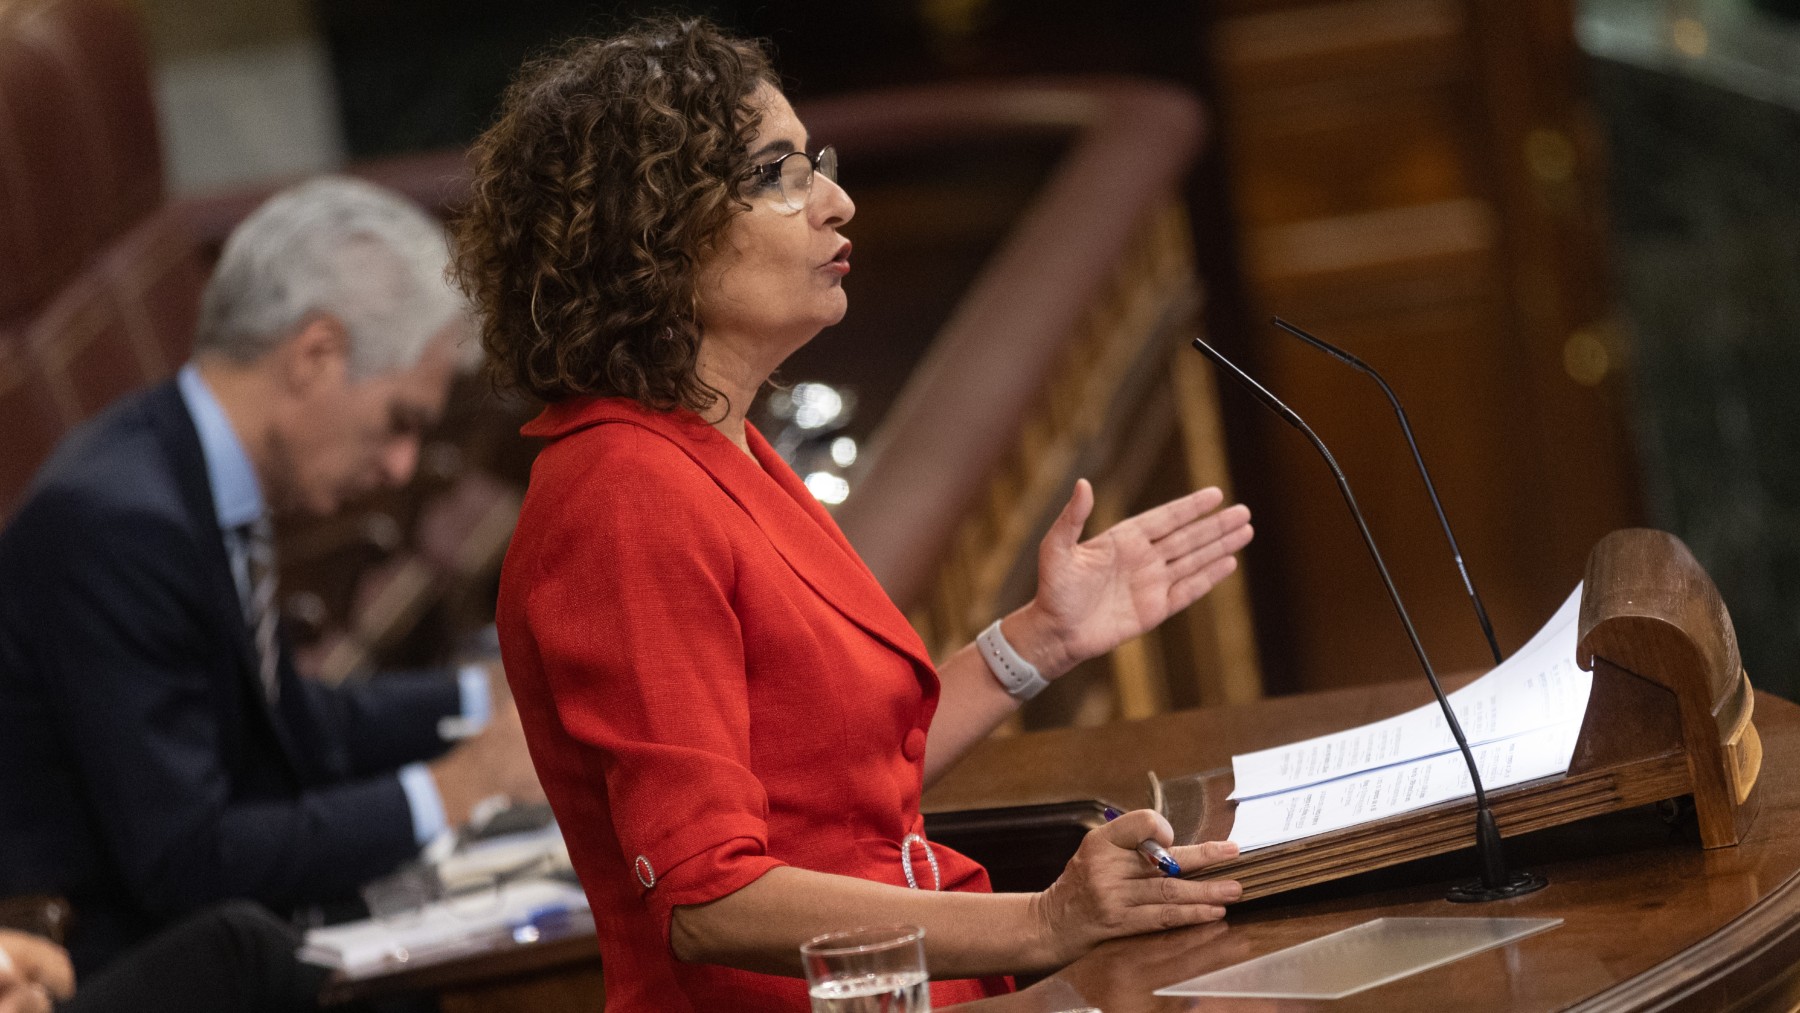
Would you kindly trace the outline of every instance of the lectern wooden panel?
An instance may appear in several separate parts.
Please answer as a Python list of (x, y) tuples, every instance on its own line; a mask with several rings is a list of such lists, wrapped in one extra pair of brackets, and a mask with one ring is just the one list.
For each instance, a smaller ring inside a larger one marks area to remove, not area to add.
[(1612, 533), (1597, 546), (1589, 561), (1580, 624), (1579, 663), (1596, 673), (1596, 706), (1590, 705), (1572, 774), (1628, 766), (1646, 750), (1630, 741), (1629, 734), (1666, 733), (1669, 717), (1675, 718), (1703, 842), (1708, 848), (1737, 844), (1757, 810), (1756, 782), (1762, 754), (1761, 740), (1752, 722), (1754, 694), (1741, 664), (1732, 624), (1714, 585), (1678, 538), (1662, 532), (1634, 529)]

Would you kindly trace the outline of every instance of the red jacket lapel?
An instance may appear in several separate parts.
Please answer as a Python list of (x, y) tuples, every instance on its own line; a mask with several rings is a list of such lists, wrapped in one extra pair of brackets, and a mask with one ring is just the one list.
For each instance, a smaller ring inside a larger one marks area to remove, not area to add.
[(690, 411), (654, 412), (624, 398), (579, 398), (550, 405), (521, 431), (528, 437), (555, 439), (603, 422), (634, 424), (669, 439), (699, 465), (753, 520), (792, 569), (812, 590), (847, 618), (935, 676), (935, 668), (920, 638), (854, 551), (830, 516), (755, 428), (747, 427), (754, 461), (716, 429)]

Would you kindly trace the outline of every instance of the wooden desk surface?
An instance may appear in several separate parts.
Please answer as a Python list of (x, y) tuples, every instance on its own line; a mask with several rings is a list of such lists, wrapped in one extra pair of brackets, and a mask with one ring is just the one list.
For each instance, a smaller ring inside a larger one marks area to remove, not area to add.
[[(1469, 851), (1239, 906), (1226, 923), (1107, 944), (1025, 993), (957, 1007), (970, 1013), (1048, 1013), (1090, 1004), (1111, 1013), (1188, 1010), (1268, 1011), (1459, 1010), (1793, 1009), (1800, 994), (1800, 706), (1759, 693), (1754, 716), (1765, 744), (1762, 811), (1743, 845), (1707, 852), (1647, 810), (1633, 810), (1509, 840), (1508, 858), (1548, 876), (1550, 887), (1526, 897), (1473, 907), (1444, 901), (1444, 888), (1474, 874)], [(1098, 728), (1062, 730), (984, 743), (927, 795), (926, 808), (937, 811), (1099, 796), (1138, 806), (1148, 800), (1147, 768), (1169, 777), (1223, 766), (1231, 755), (1372, 720), (1426, 701), (1425, 687), (1397, 684), (1267, 701), (1238, 708), (1183, 712)], [(1156, 998), (1153, 989), (1385, 915), (1425, 917), (1495, 916), (1563, 918), (1562, 927), (1335, 1002)]]

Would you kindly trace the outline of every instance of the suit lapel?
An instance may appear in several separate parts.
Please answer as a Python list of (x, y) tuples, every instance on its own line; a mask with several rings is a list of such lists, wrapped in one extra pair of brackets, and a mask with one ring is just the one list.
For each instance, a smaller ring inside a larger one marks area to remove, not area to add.
[(146, 411), (165, 451), (187, 512), (199, 536), (201, 557), (196, 564), (206, 575), (218, 628), (230, 639), (236, 662), (234, 667), (241, 691), (259, 703), (256, 710), (262, 715), (296, 777), (304, 781), (307, 768), (287, 721), (274, 711), (260, 682), (254, 644), (246, 622), (217, 516), (203, 451), (194, 425), (176, 384), (171, 380), (151, 390), (145, 400)]
[(813, 590), (853, 621), (906, 655), (928, 672), (936, 670), (921, 639), (849, 543), (831, 517), (795, 473), (754, 427), (747, 424), (747, 436), (756, 460), (752, 461), (715, 430), (716, 441), (726, 449), (731, 466), (708, 469), (768, 536), (779, 553)]
[(753, 427), (747, 427), (754, 460), (698, 416), (682, 410), (666, 413), (649, 411), (624, 398), (597, 398), (554, 404), (524, 430), (528, 436), (561, 436), (593, 424), (620, 422), (638, 425), (671, 441), (699, 465), (746, 513), (798, 577), (838, 612), (888, 646), (906, 656), (933, 680), (936, 669), (921, 639), (852, 548), (828, 513), (817, 503), (794, 472)]

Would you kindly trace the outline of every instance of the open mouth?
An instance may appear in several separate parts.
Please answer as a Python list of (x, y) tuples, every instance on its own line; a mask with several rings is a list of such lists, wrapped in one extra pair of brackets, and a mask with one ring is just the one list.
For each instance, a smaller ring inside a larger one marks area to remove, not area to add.
[(850, 266), (850, 257), (852, 249), (852, 244), (846, 241), (831, 260), (824, 266), (828, 268), (837, 269), (847, 272)]

